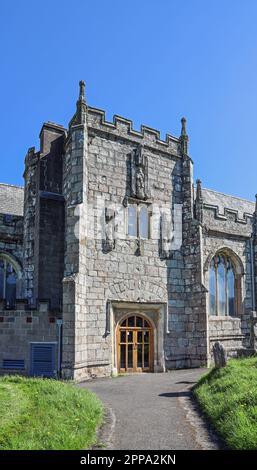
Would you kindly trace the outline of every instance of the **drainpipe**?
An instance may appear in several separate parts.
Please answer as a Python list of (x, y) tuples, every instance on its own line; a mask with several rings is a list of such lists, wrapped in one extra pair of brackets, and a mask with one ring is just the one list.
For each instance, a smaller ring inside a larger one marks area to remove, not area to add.
[(254, 312), (255, 310), (256, 305), (255, 298), (255, 283), (254, 266), (254, 257), (253, 240), (253, 236), (251, 236), (250, 240), (251, 258), (251, 272), (252, 290), (252, 308)]
[(62, 353), (61, 355), (62, 343), (62, 330), (63, 320), (59, 319), (58, 318), (56, 324), (57, 322), (58, 334), (58, 347), (57, 372), (58, 378), (61, 378), (61, 359)]

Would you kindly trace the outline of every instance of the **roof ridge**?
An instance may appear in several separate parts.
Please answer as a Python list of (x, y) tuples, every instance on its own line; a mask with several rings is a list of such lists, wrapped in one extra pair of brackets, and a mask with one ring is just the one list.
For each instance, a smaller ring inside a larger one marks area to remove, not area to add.
[(23, 189), (24, 191), (24, 186), (17, 185), (5, 183), (1, 183), (0, 181), (0, 185), (3, 186), (16, 188)]
[(254, 204), (256, 203), (253, 201), (242, 197), (236, 196), (219, 191), (207, 188), (202, 188), (202, 190), (206, 190), (211, 192), (225, 196), (231, 197), (235, 199), (242, 200), (240, 201), (244, 201)]

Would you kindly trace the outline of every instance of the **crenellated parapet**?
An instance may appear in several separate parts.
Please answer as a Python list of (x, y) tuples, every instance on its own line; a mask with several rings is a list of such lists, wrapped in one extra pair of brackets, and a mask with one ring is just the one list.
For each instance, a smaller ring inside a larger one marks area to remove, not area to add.
[(208, 232), (213, 231), (244, 236), (250, 236), (252, 232), (254, 216), (254, 210), (255, 206), (253, 202), (223, 194), (218, 192), (206, 189), (202, 189), (203, 201), (203, 225)]
[(228, 208), (224, 208), (224, 210), (222, 214), (220, 211), (220, 207), (209, 204), (205, 204), (204, 203), (203, 208), (208, 211), (209, 210), (213, 212), (214, 216), (215, 219), (224, 221), (227, 220), (233, 221), (242, 224), (246, 224), (251, 220), (253, 219), (253, 214), (245, 213), (244, 212), (242, 217), (240, 216), (240, 212), (237, 210), (232, 209)]
[(118, 138), (121, 138), (147, 146), (165, 153), (180, 157), (181, 156), (179, 143), (179, 139), (166, 133), (166, 139), (162, 140), (160, 137), (160, 133), (158, 130), (142, 125), (139, 132), (133, 128), (133, 122), (130, 120), (114, 114), (113, 122), (107, 121), (105, 111), (88, 106), (87, 111), (88, 126), (89, 132), (92, 131), (110, 134)]

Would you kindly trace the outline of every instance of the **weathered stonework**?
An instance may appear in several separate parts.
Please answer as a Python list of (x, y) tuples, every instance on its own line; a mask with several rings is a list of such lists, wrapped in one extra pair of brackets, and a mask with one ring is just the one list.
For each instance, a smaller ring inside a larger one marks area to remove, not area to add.
[[(49, 122), (44, 124), (40, 136), (40, 151), (29, 149), (25, 162), (24, 214), (14, 215), (8, 226), (4, 221), (4, 208), (0, 198), (0, 251), (12, 257), (20, 265), (19, 298), (25, 298), (23, 310), (17, 304), (15, 312), (5, 311), (3, 302), (0, 317), (4, 318), (0, 345), (0, 366), (3, 359), (25, 359), (25, 373), (30, 371), (28, 351), (30, 342), (60, 342), (59, 329), (49, 319), (62, 319), (62, 359), (56, 368), (61, 367), (62, 377), (79, 380), (94, 375), (108, 375), (117, 373), (117, 349), (116, 332), (124, 315), (138, 313), (146, 317), (153, 328), (154, 371), (162, 371), (172, 368), (195, 367), (208, 364), (213, 360), (212, 347), (217, 340), (223, 343), (229, 356), (251, 353), (256, 348), (254, 318), (257, 276), (256, 208), (253, 203), (202, 188), (199, 179), (194, 187), (192, 160), (188, 153), (188, 138), (184, 118), (180, 137), (167, 136), (163, 142), (158, 131), (142, 126), (140, 132), (134, 130), (131, 121), (115, 115), (113, 123), (106, 122), (104, 112), (88, 106), (85, 99), (85, 84), (80, 81), (80, 93), (76, 111), (67, 128)], [(236, 316), (209, 316), (209, 271), (211, 260), (221, 250), (231, 258), (235, 270), (236, 300)], [(134, 235), (128, 235), (129, 209), (131, 205), (146, 211), (149, 225), (148, 236), (141, 236), (140, 229)], [(33, 317), (33, 327), (25, 322), (29, 311)], [(9, 316), (16, 319), (9, 322), (5, 319)], [(47, 308), (42, 310), (42, 301)]]

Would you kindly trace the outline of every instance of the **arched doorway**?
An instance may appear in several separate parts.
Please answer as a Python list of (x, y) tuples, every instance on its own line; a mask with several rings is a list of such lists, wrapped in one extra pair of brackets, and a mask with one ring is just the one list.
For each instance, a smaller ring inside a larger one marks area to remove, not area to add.
[(119, 372), (153, 372), (153, 362), (154, 354), (153, 347), (154, 343), (153, 334), (153, 328), (148, 319), (139, 314), (128, 315), (125, 319), (122, 319), (117, 328), (117, 338), (116, 342), (117, 348), (117, 364)]

